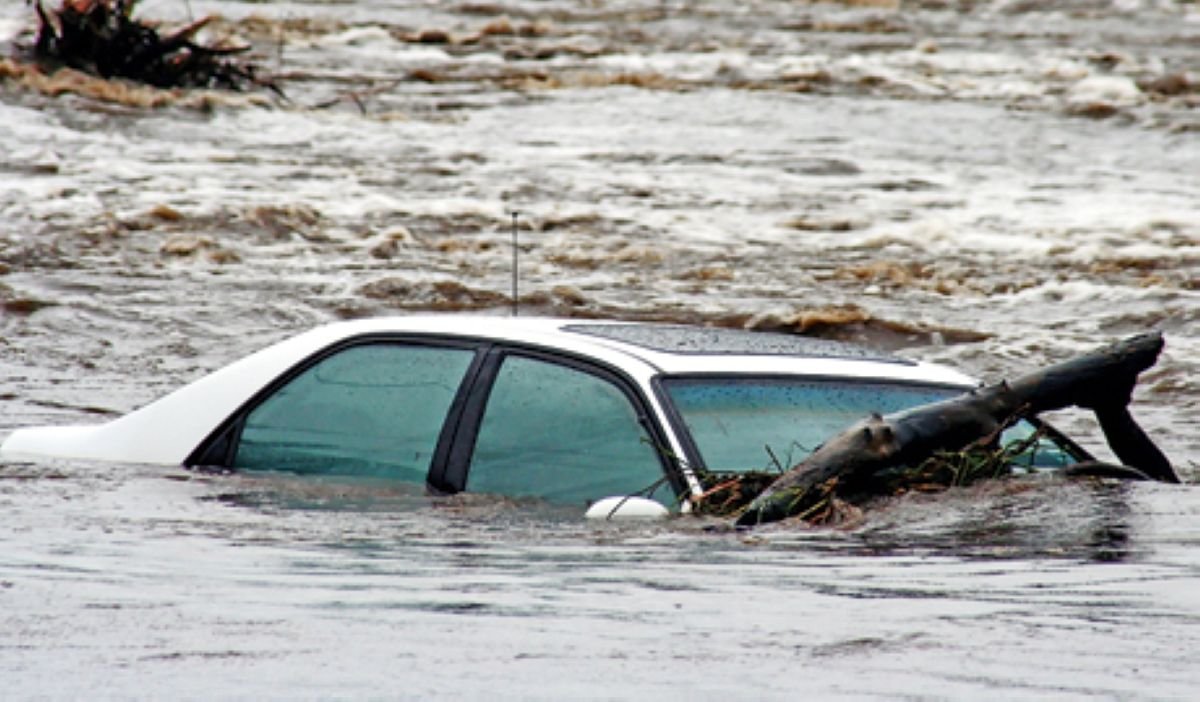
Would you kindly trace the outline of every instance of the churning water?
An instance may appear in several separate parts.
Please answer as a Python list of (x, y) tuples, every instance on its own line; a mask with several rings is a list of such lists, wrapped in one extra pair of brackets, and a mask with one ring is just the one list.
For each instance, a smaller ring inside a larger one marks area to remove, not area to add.
[[(508, 212), (522, 212), (521, 302), (529, 312), (615, 316), (782, 328), (866, 341), (996, 380), (1148, 328), (1164, 331), (1168, 349), (1140, 384), (1133, 410), (1190, 481), (1200, 475), (1200, 8), (1173, 0), (753, 2), (271, 2), (144, 0), (140, 15), (175, 22), (214, 13), (213, 32), (243, 38), (288, 95), (169, 94), (68, 77), (40, 83), (16, 61), (0, 61), (0, 430), (29, 424), (103, 421), (287, 334), (330, 319), (418, 310), (503, 313), (509, 283)], [(753, 698), (1191, 698), (1200, 682), (1200, 497), (1191, 486), (1012, 483), (894, 501), (845, 532), (778, 527), (745, 534), (686, 518), (656, 526), (594, 527), (573, 511), (483, 498), (437, 501), (394, 487), (193, 475), (174, 469), (69, 463), (0, 465), (0, 665), (6, 697)], [(29, 42), (33, 10), (15, 1), (0, 8), (0, 41)], [(1068, 413), (1057, 421), (1097, 448), (1090, 417)]]

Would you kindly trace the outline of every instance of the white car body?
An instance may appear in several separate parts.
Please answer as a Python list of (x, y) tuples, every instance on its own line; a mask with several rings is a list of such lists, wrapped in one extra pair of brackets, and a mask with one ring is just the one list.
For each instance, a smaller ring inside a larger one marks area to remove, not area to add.
[[(688, 340), (688, 346), (669, 350), (577, 330), (590, 327), (615, 329), (622, 323), (540, 318), (507, 318), (441, 315), (366, 319), (328, 324), (277, 343), (218, 370), (120, 418), (97, 425), (36, 427), (15, 430), (0, 446), (0, 457), (5, 459), (62, 458), (182, 466), (213, 431), (271, 383), (329, 347), (361, 337), (389, 335), (476, 340), (514, 344), (587, 359), (617, 369), (637, 386), (667, 439), (667, 448), (674, 456), (686, 456), (684, 446), (653, 387), (652, 379), (667, 374), (763, 375), (885, 380), (967, 388), (975, 384), (971, 378), (946, 367), (854, 353), (856, 347), (846, 347), (848, 354), (796, 354), (780, 348), (723, 352), (704, 348), (706, 334), (718, 343), (729, 330), (671, 327)], [(764, 340), (808, 342), (792, 336), (755, 335)], [(683, 467), (691, 493), (696, 494), (701, 486)]]

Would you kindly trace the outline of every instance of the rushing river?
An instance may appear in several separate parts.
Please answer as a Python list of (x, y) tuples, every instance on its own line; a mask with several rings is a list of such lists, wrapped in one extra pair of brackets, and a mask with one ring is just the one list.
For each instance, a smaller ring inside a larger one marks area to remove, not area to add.
[[(0, 60), (0, 436), (20, 425), (98, 421), (126, 411), (287, 334), (333, 319), (434, 309), (464, 314), (504, 313), (510, 283), (509, 212), (520, 211), (522, 304), (526, 312), (684, 321), (779, 329), (864, 341), (996, 380), (1142, 330), (1161, 329), (1168, 347), (1135, 393), (1134, 412), (1190, 483), (1200, 474), (1200, 5), (1174, 0), (751, 2), (497, 2), (143, 0), (137, 14), (174, 23), (216, 14), (209, 33), (254, 45), (253, 60), (287, 95), (156, 91), (61, 74), (48, 82), (13, 60)], [(892, 501), (848, 530), (763, 529), (749, 534), (686, 518), (655, 526), (594, 527), (573, 511), (481, 498), (439, 501), (391, 487), (193, 475), (177, 469), (73, 463), (0, 463), (0, 674), (5, 698), (151, 697), (628, 698), (1193, 698), (1200, 672), (1200, 493), (1190, 486), (1017, 482)], [(0, 5), (0, 43), (6, 56), (32, 40), (33, 10), (16, 1)], [(1067, 412), (1056, 421), (1103, 454), (1091, 417)]]

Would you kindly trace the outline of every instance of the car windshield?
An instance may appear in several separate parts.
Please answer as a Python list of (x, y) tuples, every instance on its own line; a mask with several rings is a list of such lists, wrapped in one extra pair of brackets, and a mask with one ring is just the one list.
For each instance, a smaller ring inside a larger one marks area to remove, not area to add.
[[(782, 470), (802, 460), (825, 441), (853, 423), (873, 413), (886, 414), (962, 394), (961, 388), (850, 379), (806, 379), (781, 377), (705, 378), (665, 378), (662, 383), (693, 441), (707, 470), (714, 473), (735, 473), (765, 470)], [(1046, 438), (1032, 441), (1019, 464), (1029, 467), (1058, 466), (1072, 462), (1072, 456)], [(1028, 438), (1035, 428), (1024, 421), (1005, 433), (1002, 442)]]

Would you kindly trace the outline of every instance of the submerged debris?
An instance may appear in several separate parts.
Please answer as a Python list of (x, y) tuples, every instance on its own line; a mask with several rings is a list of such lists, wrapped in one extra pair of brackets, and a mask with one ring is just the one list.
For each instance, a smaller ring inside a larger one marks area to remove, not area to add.
[(739, 473), (720, 473), (704, 472), (699, 477), (706, 490), (699, 496), (691, 499), (692, 510), (695, 514), (721, 517), (736, 517), (760, 494), (779, 477), (780, 473), (764, 471), (747, 471)]
[(1166, 457), (1134, 421), (1127, 408), (1138, 374), (1155, 363), (1164, 344), (1158, 333), (1137, 336), (1056, 365), (956, 397), (885, 416), (875, 415), (844, 430), (747, 501), (751, 491), (722, 485), (711, 488), (701, 499), (696, 511), (734, 516), (739, 526), (750, 526), (793, 517), (816, 523), (839, 521), (845, 504), (856, 505), (872, 497), (914, 490), (937, 490), (1010, 474), (1020, 458), (1035, 445), (1041, 430), (1026, 439), (1001, 445), (1001, 432), (1021, 419), (1033, 419), (1041, 412), (1072, 406), (1093, 410), (1111, 448), (1124, 465), (1081, 463), (1067, 468), (1067, 475), (1096, 475), (1177, 483), (1181, 481)]
[(252, 63), (231, 58), (249, 50), (249, 46), (200, 45), (194, 41), (195, 35), (211, 21), (212, 17), (204, 17), (166, 35), (160, 35), (155, 25), (131, 17), (137, 0), (64, 0), (58, 10), (49, 11), (37, 0), (34, 5), (39, 19), (39, 26), (31, 57), (42, 64), (56, 68), (64, 66), (104, 78), (123, 78), (162, 88), (214, 88), (241, 90), (255, 86), (278, 90), (270, 81), (259, 78)]
[[(999, 446), (983, 440), (960, 451), (936, 451), (923, 461), (910, 465), (895, 466), (877, 472), (870, 483), (859, 485), (849, 491), (839, 491), (839, 481), (834, 478), (795, 494), (797, 508), (802, 500), (805, 508), (795, 510), (792, 515), (813, 525), (843, 524), (848, 521), (857, 521), (865, 504), (876, 498), (897, 496), (912, 492), (940, 492), (953, 487), (966, 487), (981, 481), (1012, 476), (1025, 462), (1021, 459), (1042, 435), (1041, 430), (1023, 439)], [(735, 474), (705, 474), (700, 476), (706, 492), (692, 500), (692, 509), (695, 514), (738, 519), (780, 476), (778, 472), (749, 471)], [(1130, 477), (1124, 474), (1115, 477)]]

